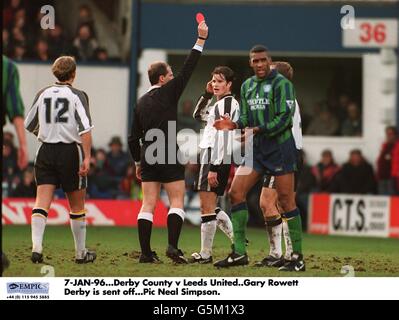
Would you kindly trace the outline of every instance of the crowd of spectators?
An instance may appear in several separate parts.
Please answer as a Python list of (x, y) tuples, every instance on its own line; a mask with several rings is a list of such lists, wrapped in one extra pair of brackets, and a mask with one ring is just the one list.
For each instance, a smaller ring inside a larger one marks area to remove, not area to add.
[[(381, 147), (381, 151), (376, 162), (376, 172), (373, 167), (364, 157), (361, 150), (357, 149), (351, 150), (345, 163), (338, 165), (334, 159), (333, 151), (328, 149), (322, 151), (320, 161), (313, 165), (308, 165), (304, 151), (303, 153), (304, 163), (298, 186), (298, 196), (303, 199), (311, 192), (343, 193), (352, 194), (373, 194), (390, 195), (399, 194), (399, 136), (396, 127), (386, 127), (386, 139)], [(141, 199), (141, 192), (140, 183), (135, 176), (135, 167), (128, 152), (124, 151), (121, 139), (116, 136), (109, 141), (108, 150), (101, 148), (92, 150), (91, 168), (89, 174), (88, 196), (92, 198), (119, 199), (125, 198), (136, 199)], [(32, 165), (22, 172), (17, 167), (17, 150), (14, 143), (14, 135), (5, 131), (3, 143), (3, 196), (25, 196), (34, 194), (34, 183)], [(186, 170), (187, 181), (186, 181), (188, 200), (192, 199), (193, 195), (190, 189), (199, 165), (194, 164), (188, 164)]]
[[(69, 34), (66, 29), (57, 19), (53, 29), (41, 29), (40, 22), (44, 14), (39, 11), (42, 5), (41, 1), (11, 0), (5, 4), (3, 12), (3, 29), (2, 34), (3, 54), (17, 61), (25, 60), (48, 61), (52, 61), (63, 54), (75, 56), (77, 60), (84, 61), (109, 61), (108, 51), (99, 45), (95, 25), (91, 8), (86, 5), (82, 5), (77, 13), (78, 17), (75, 34)], [(47, 1), (46, 4), (54, 4), (54, 1)]]
[(341, 94), (337, 99), (330, 99), (326, 102), (318, 102), (313, 107), (312, 113), (313, 115), (308, 121), (309, 115), (304, 115), (303, 120), (303, 131), (305, 135), (318, 136), (342, 136), (357, 137), (362, 135), (362, 127), (361, 110), (358, 104), (345, 94)]

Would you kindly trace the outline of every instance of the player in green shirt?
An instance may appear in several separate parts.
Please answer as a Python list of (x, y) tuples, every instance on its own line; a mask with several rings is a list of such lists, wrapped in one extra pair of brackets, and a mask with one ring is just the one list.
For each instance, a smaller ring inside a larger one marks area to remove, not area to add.
[(24, 125), (24, 107), (19, 88), (19, 74), (15, 63), (3, 55), (2, 87), (3, 107), (5, 110), (3, 117), (3, 127), (6, 123), (6, 116), (8, 117), (9, 121), (13, 123), (17, 134), (19, 144), (18, 153), (18, 165), (21, 170), (25, 168), (28, 163), (27, 146)]
[(243, 163), (238, 169), (234, 178), (230, 192), (232, 207), (232, 219), (234, 234), (234, 250), (228, 257), (215, 263), (215, 267), (228, 267), (248, 264), (248, 257), (246, 251), (246, 226), (248, 219), (248, 210), (246, 202), (246, 195), (256, 182), (266, 174), (275, 176), (275, 182), (278, 199), (283, 211), (282, 215), (278, 214), (267, 218), (266, 224), (271, 227), (278, 226), (282, 223), (282, 217), (287, 219), (293, 247), (293, 253), (290, 261), (280, 268), (281, 271), (305, 271), (305, 266), (302, 253), (302, 234), (300, 214), (295, 202), (294, 189), (294, 172), (296, 171), (297, 153), (291, 129), (292, 125), (292, 119), (295, 109), (295, 91), (291, 82), (275, 70), (271, 70), (271, 57), (266, 47), (257, 44), (250, 50), (250, 65), (256, 74), (242, 83), (241, 92), (240, 119), (236, 123), (225, 117), (214, 122), (215, 129), (222, 130), (245, 129), (244, 139), (248, 139), (248, 135), (253, 134), (253, 158), (246, 157)]

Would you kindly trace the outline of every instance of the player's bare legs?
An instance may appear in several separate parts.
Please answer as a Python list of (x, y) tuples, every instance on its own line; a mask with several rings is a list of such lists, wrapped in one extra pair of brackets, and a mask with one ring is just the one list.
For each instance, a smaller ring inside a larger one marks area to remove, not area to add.
[(71, 230), (73, 235), (75, 246), (75, 263), (82, 263), (93, 262), (96, 258), (96, 253), (86, 250), (86, 216), (85, 203), (86, 189), (81, 189), (73, 191), (65, 193), (68, 200), (70, 208), (70, 222)]
[(246, 227), (248, 219), (248, 210), (246, 202), (246, 197), (248, 192), (254, 185), (258, 181), (261, 176), (258, 172), (248, 167), (240, 166), (237, 170), (232, 182), (232, 185), (229, 194), (232, 206), (232, 210), (231, 214), (234, 236), (234, 252), (225, 259), (215, 263), (215, 267), (224, 267), (248, 264), (248, 258), (246, 254)]
[(168, 214), (167, 222), (168, 230), (168, 248), (165, 254), (170, 258), (176, 263), (188, 263), (188, 260), (184, 256), (182, 251), (178, 247), (178, 243), (181, 231), (185, 216), (184, 207), (185, 184), (184, 180), (179, 180), (171, 182), (167, 183), (164, 183), (164, 187), (167, 193), (170, 203), (170, 208)]
[(152, 251), (150, 243), (152, 227), (153, 223), (153, 214), (155, 210), (156, 204), (159, 197), (161, 186), (161, 182), (142, 182), (142, 189), (143, 195), (142, 206), (139, 214), (137, 218), (138, 220), (138, 226), (139, 238), (141, 249), (140, 263), (159, 263), (160, 261), (156, 253)]
[[(260, 205), (264, 218), (268, 236), (270, 248), (269, 255), (265, 257), (262, 261), (256, 263), (255, 266), (280, 267), (283, 265), (284, 261), (282, 257), (282, 248), (281, 244), (282, 228), (282, 219), (277, 205), (278, 201), (278, 197), (277, 193), (273, 188), (264, 186), (261, 193), (260, 198)], [(274, 176), (270, 177), (271, 185), (274, 181), (275, 177)]]
[(31, 260), (35, 263), (41, 263), (43, 260), (42, 252), (43, 248), (42, 244), (47, 218), (48, 213), (53, 197), (55, 189), (55, 185), (45, 184), (37, 186), (37, 193), (36, 198), (35, 205), (32, 211), (31, 227), (32, 233), (32, 255)]
[(278, 200), (283, 212), (282, 217), (287, 220), (288, 228), (293, 249), (292, 260), (293, 261), (280, 268), (281, 271), (305, 271), (305, 265), (303, 261), (302, 250), (302, 226), (300, 214), (295, 202), (294, 181), (294, 173), (290, 173), (276, 177), (276, 190), (278, 194)]

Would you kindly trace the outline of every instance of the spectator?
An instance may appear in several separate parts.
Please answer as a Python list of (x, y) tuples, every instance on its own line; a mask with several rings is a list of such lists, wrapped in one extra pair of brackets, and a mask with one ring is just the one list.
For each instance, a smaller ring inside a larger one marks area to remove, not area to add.
[(89, 27), (91, 35), (95, 38), (97, 37), (95, 28), (93, 15), (90, 7), (86, 5), (81, 5), (79, 9), (78, 18), (78, 24), (77, 31), (83, 25), (85, 25)]
[(2, 40), (3, 54), (7, 55), (5, 56), (10, 56), (11, 54), (11, 49), (10, 34), (8, 30), (9, 29), (3, 29), (2, 32)]
[(376, 194), (376, 182), (372, 166), (365, 160), (360, 150), (356, 149), (350, 152), (350, 156), (348, 162), (344, 164), (340, 172), (335, 177), (330, 190), (337, 193), (360, 194)]
[(122, 143), (120, 137), (116, 136), (111, 139), (109, 144), (110, 150), (107, 155), (107, 160), (109, 164), (110, 168), (112, 168), (113, 174), (115, 177), (119, 178), (119, 181), (125, 176), (129, 162), (129, 158), (127, 153), (122, 150)]
[(54, 29), (50, 29), (49, 33), (48, 42), (49, 52), (52, 59), (58, 58), (60, 56), (66, 54), (71, 54), (71, 50), (68, 46), (68, 43), (63, 30), (62, 26), (58, 24), (55, 24)]
[(377, 173), (378, 189), (378, 193), (382, 195), (390, 195), (394, 194), (393, 166), (392, 158), (393, 154), (393, 150), (395, 145), (398, 141), (398, 133), (396, 127), (390, 126), (392, 127), (387, 127), (385, 131), (386, 135), (386, 139), (381, 148), (381, 150), (377, 160)]
[(321, 107), (319, 103), (315, 108), (314, 114), (316, 115), (311, 122), (308, 127), (306, 133), (307, 135), (328, 136), (333, 136), (337, 134), (339, 128), (339, 124), (337, 118), (325, 107)]
[(299, 152), (300, 153), (299, 157), (303, 158), (303, 163), (302, 167), (299, 171), (298, 183), (296, 193), (296, 202), (299, 209), (301, 213), (303, 229), (306, 230), (307, 226), (308, 199), (310, 193), (316, 190), (317, 186), (317, 181), (315, 177), (312, 172), (312, 168), (307, 162), (305, 153), (302, 148)]
[(118, 187), (118, 184), (112, 176), (111, 169), (107, 160), (106, 153), (104, 149), (98, 149), (95, 153), (95, 157), (91, 160), (92, 166), (89, 176), (89, 183), (88, 192), (91, 198), (101, 198), (112, 199), (117, 191)]
[(93, 59), (94, 53), (98, 46), (97, 42), (93, 37), (91, 33), (90, 28), (88, 25), (84, 24), (79, 27), (78, 34), (74, 41), (74, 45), (77, 51), (79, 59), (85, 61), (87, 61)]
[(27, 55), (27, 51), (26, 46), (21, 43), (18, 43), (17, 45), (16, 43), (13, 49), (12, 58), (17, 61), (21, 61), (25, 59)]
[(18, 10), (22, 7), (21, 0), (11, 0), (9, 5), (3, 10), (3, 29), (6, 28), (10, 28), (14, 20), (15, 15)]
[(338, 119), (339, 123), (342, 123), (347, 119), (348, 115), (348, 107), (351, 102), (350, 97), (346, 94), (342, 94), (339, 96), (338, 103), (338, 104), (332, 111), (337, 119)]
[(17, 44), (21, 44), (26, 45), (27, 41), (25, 36), (20, 28), (16, 27), (13, 27), (12, 30), (12, 38), (11, 47), (15, 46)]
[(39, 39), (36, 44), (35, 49), (35, 58), (41, 61), (48, 61), (50, 60), (50, 56), (48, 44), (47, 44), (46, 40), (42, 39)]
[(3, 148), (2, 171), (2, 192), (4, 197), (11, 195), (13, 190), (15, 186), (19, 181), (19, 175), (20, 171), (17, 165), (17, 154), (15, 151), (15, 146), (8, 139), (3, 142)]
[(392, 166), (391, 173), (394, 180), (394, 184), (395, 194), (399, 195), (399, 139), (398, 137), (392, 151)]
[[(321, 159), (319, 163), (312, 168), (312, 175), (316, 178), (317, 186), (317, 190), (321, 192), (327, 192), (334, 177), (339, 170), (339, 166), (335, 162), (331, 150), (324, 150), (321, 155)], [(300, 184), (302, 179), (299, 179)]]
[(359, 108), (358, 108), (357, 104), (352, 102), (348, 106), (348, 116), (342, 124), (341, 135), (346, 136), (361, 136), (362, 132), (362, 125)]
[(122, 180), (120, 185), (120, 189), (124, 195), (124, 196), (133, 200), (142, 200), (142, 198), (141, 183), (137, 180), (136, 173), (136, 169), (134, 164), (129, 164), (128, 168), (127, 169), (126, 175)]
[(32, 168), (27, 168), (23, 173), (23, 177), (21, 182), (17, 185), (15, 190), (11, 193), (13, 197), (28, 198), (35, 198), (36, 196), (36, 185), (34, 181), (34, 173)]
[(178, 132), (183, 129), (192, 129), (196, 131), (197, 132), (199, 132), (200, 126), (200, 122), (196, 121), (193, 117), (194, 105), (192, 100), (185, 100), (184, 102), (183, 100), (181, 112), (178, 116), (177, 121), (177, 132)]
[(99, 62), (104, 62), (108, 61), (109, 57), (108, 58), (108, 53), (106, 49), (102, 47), (99, 47), (95, 50), (94, 55), (94, 59)]

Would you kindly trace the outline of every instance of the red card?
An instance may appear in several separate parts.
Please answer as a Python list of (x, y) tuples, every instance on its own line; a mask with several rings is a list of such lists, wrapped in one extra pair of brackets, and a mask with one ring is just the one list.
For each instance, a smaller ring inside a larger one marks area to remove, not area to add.
[(196, 20), (199, 25), (202, 21), (203, 21), (205, 20), (204, 15), (202, 13), (198, 12), (196, 15)]

